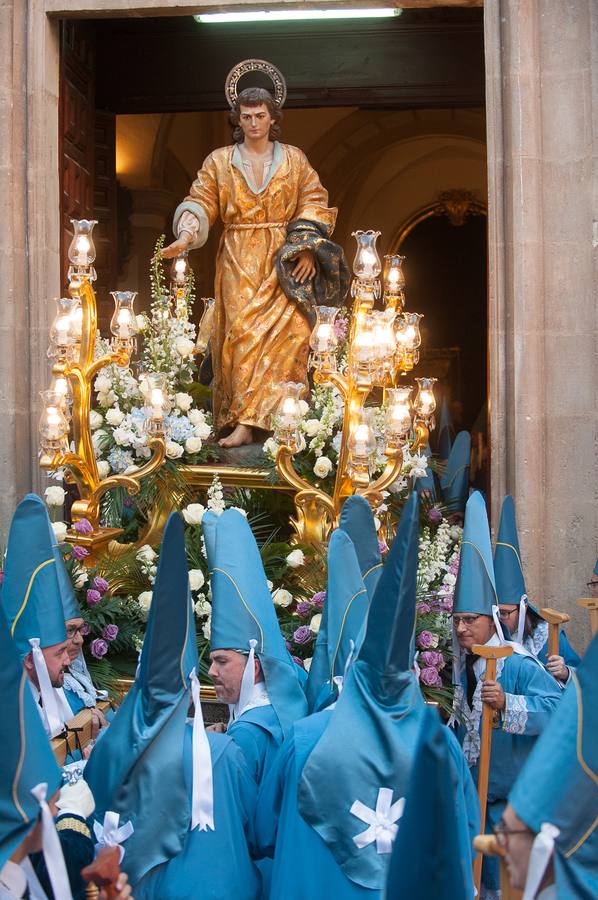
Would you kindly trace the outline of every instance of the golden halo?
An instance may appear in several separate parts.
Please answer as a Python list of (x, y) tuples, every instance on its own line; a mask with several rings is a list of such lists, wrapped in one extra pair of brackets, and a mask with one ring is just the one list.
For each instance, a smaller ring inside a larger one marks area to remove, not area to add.
[(238, 84), (241, 78), (247, 74), (254, 71), (262, 72), (272, 81), (274, 104), (281, 109), (285, 101), (287, 92), (285, 79), (279, 69), (269, 62), (258, 59), (248, 59), (239, 63), (228, 73), (225, 84), (225, 94), (230, 107), (234, 107), (238, 94)]

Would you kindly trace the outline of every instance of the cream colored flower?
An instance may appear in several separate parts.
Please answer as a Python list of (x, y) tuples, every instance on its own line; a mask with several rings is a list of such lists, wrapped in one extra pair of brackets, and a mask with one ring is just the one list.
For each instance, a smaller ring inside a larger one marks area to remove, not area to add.
[(167, 441), (166, 446), (166, 456), (171, 459), (178, 459), (183, 455), (184, 449), (182, 445), (174, 441)]
[(189, 525), (199, 525), (201, 522), (206, 509), (202, 504), (196, 503), (188, 505), (182, 512), (185, 522)]
[(193, 398), (189, 393), (180, 392), (175, 395), (175, 403), (183, 412), (187, 412), (190, 408), (193, 402)]
[(105, 415), (106, 422), (110, 425), (114, 427), (120, 426), (123, 421), (125, 417), (124, 413), (117, 407), (111, 408), (113, 409), (108, 409)]
[(152, 591), (145, 591), (140, 593), (138, 597), (138, 603), (141, 609), (144, 613), (148, 613), (151, 605), (153, 593)]
[(287, 555), (286, 560), (288, 566), (292, 568), (296, 568), (304, 565), (305, 561), (305, 556), (302, 550), (296, 549)]
[(190, 587), (192, 591), (196, 591), (200, 589), (205, 583), (205, 579), (203, 573), (200, 569), (190, 569), (189, 572), (189, 581)]
[(137, 551), (136, 555), (136, 559), (141, 562), (150, 563), (150, 564), (157, 558), (157, 554), (149, 544), (145, 544)]
[(45, 490), (45, 497), (47, 505), (50, 506), (59, 507), (63, 505), (65, 499), (66, 493), (63, 488), (57, 485), (50, 485)]
[(320, 456), (316, 461), (313, 468), (314, 474), (319, 478), (325, 478), (329, 474), (332, 469), (333, 465), (331, 460), (325, 456)]
[(67, 526), (64, 522), (58, 521), (60, 522), (53, 522), (52, 527), (56, 538), (58, 542), (63, 542), (66, 538)]
[(195, 346), (194, 342), (187, 338), (182, 336), (177, 338), (175, 342), (174, 349), (180, 356), (184, 358), (189, 356), (193, 353)]
[(272, 595), (274, 603), (279, 606), (283, 607), (287, 607), (293, 602), (293, 598), (290, 592), (282, 588), (278, 588)]
[(313, 615), (310, 621), (310, 625), (309, 626), (311, 631), (317, 634), (319, 632), (321, 624), (321, 619), (322, 617), (320, 613)]
[(97, 463), (98, 474), (101, 479), (105, 479), (109, 475), (110, 471), (110, 466), (108, 462), (100, 459)]
[(303, 423), (303, 427), (308, 437), (313, 437), (317, 435), (321, 427), (321, 422), (317, 419), (308, 419)]
[(188, 438), (185, 442), (185, 452), (192, 454), (196, 453), (200, 451), (202, 447), (202, 441), (200, 437), (195, 436)]
[(104, 421), (103, 417), (100, 413), (95, 410), (91, 410), (89, 418), (89, 422), (91, 430), (94, 431), (101, 427)]

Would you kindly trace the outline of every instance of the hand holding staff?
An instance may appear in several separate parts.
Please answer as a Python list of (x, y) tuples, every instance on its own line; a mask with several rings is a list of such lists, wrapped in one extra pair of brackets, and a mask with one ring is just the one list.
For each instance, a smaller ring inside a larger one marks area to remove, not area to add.
[[(480, 805), (480, 831), (483, 835), (485, 829), (490, 756), (491, 750), (493, 709), (488, 703), (483, 704), (480, 751), (478, 765), (478, 793)], [(471, 649), (472, 653), (486, 660), (485, 680), (496, 681), (496, 660), (513, 654), (513, 649), (509, 646), (499, 646), (473, 645)], [(479, 897), (480, 891), (482, 866), (483, 858), (482, 853), (477, 853), (474, 863), (474, 882)]]

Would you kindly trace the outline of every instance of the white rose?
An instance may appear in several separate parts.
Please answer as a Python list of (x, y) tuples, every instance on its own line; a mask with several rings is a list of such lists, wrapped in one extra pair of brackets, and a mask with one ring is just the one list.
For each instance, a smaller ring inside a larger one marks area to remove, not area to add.
[(105, 393), (109, 392), (112, 387), (112, 383), (108, 376), (104, 374), (99, 374), (95, 381), (95, 388), (96, 392), (101, 393)]
[(195, 348), (194, 342), (187, 338), (181, 336), (176, 339), (174, 347), (176, 352), (182, 357), (186, 357), (190, 356), (193, 352)]
[(292, 568), (296, 568), (304, 565), (305, 560), (305, 556), (302, 550), (296, 549), (291, 552), (286, 558), (287, 565)]
[(148, 320), (146, 316), (142, 314), (138, 314), (136, 317), (136, 322), (137, 328), (139, 332), (143, 332), (148, 324)]
[(202, 627), (202, 631), (205, 639), (208, 640), (210, 639), (211, 631), (211, 618), (208, 618)]
[(167, 441), (166, 446), (166, 456), (171, 459), (176, 459), (180, 458), (183, 454), (184, 450), (183, 446), (178, 443), (174, 441)]
[(311, 619), (309, 626), (311, 631), (317, 634), (319, 632), (321, 624), (321, 619), (322, 617), (320, 613), (314, 615)]
[(314, 474), (319, 478), (323, 478), (327, 476), (332, 469), (332, 463), (330, 459), (325, 456), (320, 456), (316, 461), (313, 468)]
[(146, 613), (149, 612), (152, 600), (153, 591), (145, 591), (140, 593), (138, 597), (138, 603), (142, 611)]
[(102, 425), (104, 420), (101, 414), (95, 410), (91, 410), (89, 420), (91, 430), (94, 431), (98, 429)]
[(211, 435), (212, 431), (211, 426), (207, 422), (203, 421), (198, 423), (199, 424), (194, 425), (194, 429), (196, 436), (202, 440), (206, 440)]
[(193, 402), (192, 396), (188, 393), (180, 392), (181, 393), (176, 393), (175, 398), (176, 405), (184, 412), (187, 412), (190, 408)]
[(54, 485), (46, 487), (45, 491), (45, 498), (48, 506), (54, 506), (58, 507), (63, 505), (66, 494), (63, 488), (59, 486)]
[(149, 544), (145, 544), (137, 551), (136, 555), (136, 559), (141, 562), (152, 563), (156, 559), (157, 555)]
[(123, 473), (124, 475), (129, 476), (133, 474), (139, 470), (139, 466), (132, 464), (125, 469)]
[(194, 611), (196, 616), (200, 617), (207, 616), (211, 616), (211, 605), (205, 598), (202, 600), (198, 600), (194, 605)]
[(185, 522), (189, 525), (199, 525), (201, 522), (206, 509), (202, 504), (196, 503), (188, 505), (182, 512)]
[(189, 572), (189, 582), (191, 590), (194, 591), (199, 590), (203, 586), (205, 581), (203, 573), (200, 569), (190, 569)]
[[(114, 428), (113, 435), (114, 441), (120, 446), (129, 446), (132, 444), (134, 436), (130, 430), (120, 427)], [(108, 419), (108, 413), (106, 417)]]
[(67, 525), (63, 522), (60, 521), (51, 523), (56, 538), (59, 543), (65, 540), (67, 531)]
[(452, 525), (449, 532), (451, 540), (457, 541), (461, 538), (462, 532), (462, 528), (457, 525)]
[(113, 405), (116, 401), (116, 394), (111, 390), (107, 393), (100, 393), (97, 395), (97, 399), (100, 406), (104, 408), (107, 408)]
[(126, 415), (117, 407), (107, 410), (105, 417), (107, 423), (112, 426), (116, 427), (120, 426)]
[(78, 572), (75, 578), (74, 585), (76, 589), (80, 589), (88, 582), (89, 578), (87, 571), (83, 569)]
[(273, 583), (271, 580), (267, 579), (267, 584), (268, 588), (270, 591), (271, 592), (273, 587)]
[(142, 396), (146, 399), (151, 393), (151, 387), (147, 375), (143, 375), (139, 377), (139, 390)]
[(306, 671), (309, 672), (312, 663), (312, 659), (311, 657), (303, 660), (303, 665)]
[(263, 446), (263, 452), (274, 457), (277, 454), (279, 446), (277, 442), (272, 437), (267, 439)]
[(303, 422), (303, 427), (308, 437), (313, 437), (317, 435), (321, 427), (321, 422), (317, 419), (310, 419)]
[(293, 598), (290, 592), (284, 589), (280, 588), (272, 594), (273, 602), (277, 605), (283, 607), (287, 607), (293, 602)]
[(452, 573), (448, 572), (444, 575), (443, 582), (446, 584), (452, 586), (456, 584), (456, 577)]
[(299, 400), (298, 403), (298, 410), (301, 416), (305, 416), (309, 410), (309, 406), (307, 402), (304, 400)]
[(196, 453), (200, 451), (202, 447), (202, 441), (200, 437), (189, 437), (185, 442), (185, 451), (191, 454)]
[(110, 466), (108, 462), (100, 459), (97, 463), (98, 474), (101, 479), (105, 479), (109, 475), (110, 471)]
[(189, 411), (188, 416), (189, 421), (194, 425), (197, 425), (205, 421), (205, 416), (203, 411), (198, 409), (193, 409)]

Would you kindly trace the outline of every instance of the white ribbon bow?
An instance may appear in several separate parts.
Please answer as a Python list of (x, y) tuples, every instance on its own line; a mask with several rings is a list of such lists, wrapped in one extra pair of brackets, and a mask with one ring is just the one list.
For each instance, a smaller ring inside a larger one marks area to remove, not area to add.
[(550, 823), (543, 823), (539, 832), (536, 836), (532, 846), (523, 896), (521, 900), (534, 900), (554, 849), (555, 838), (560, 834), (560, 830)]
[(72, 900), (71, 889), (59, 837), (55, 827), (53, 817), (46, 800), (48, 783), (40, 783), (31, 789), (31, 793), (39, 803), (41, 811), (42, 845), (44, 858), (54, 897), (63, 900)]
[(195, 668), (190, 673), (191, 690), (194, 707), (192, 742), (193, 763), (192, 768), (192, 794), (191, 831), (199, 825), (199, 830), (215, 830), (212, 763), (210, 747), (203, 719), (200, 697), (200, 687)]
[(398, 825), (396, 824), (403, 814), (405, 798), (401, 798), (392, 804), (393, 790), (386, 788), (379, 788), (375, 811), (369, 808), (360, 801), (355, 801), (350, 809), (351, 813), (369, 826), (366, 830), (352, 838), (359, 850), (365, 848), (376, 840), (376, 850), (378, 854), (390, 853), (392, 849), (392, 844), (398, 832)]
[(119, 828), (119, 813), (112, 811), (106, 811), (104, 818), (103, 825), (96, 820), (93, 825), (94, 834), (97, 840), (95, 847), (96, 853), (104, 847), (118, 847), (120, 852), (120, 861), (121, 863), (126, 850), (120, 845), (134, 833), (134, 828), (130, 820)]
[(32, 650), (32, 656), (37, 676), (44, 714), (47, 722), (50, 739), (64, 730), (64, 720), (60, 713), (57, 696), (52, 686), (44, 657), (40, 645), (40, 638), (32, 638), (28, 640)]

